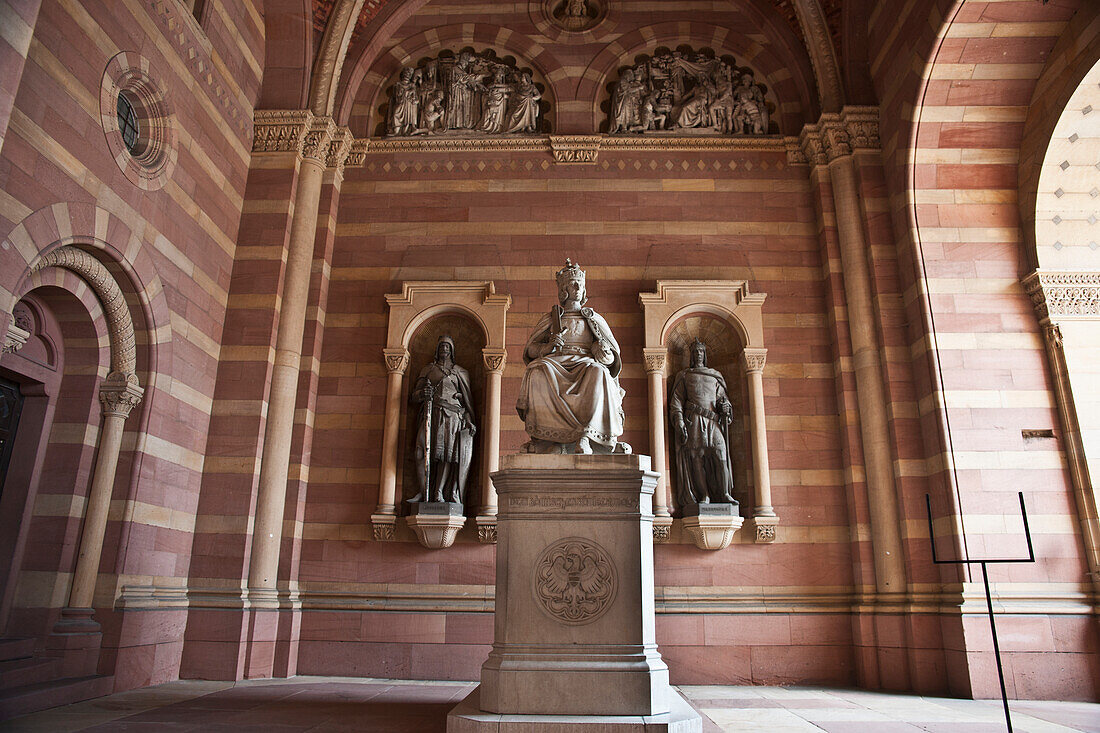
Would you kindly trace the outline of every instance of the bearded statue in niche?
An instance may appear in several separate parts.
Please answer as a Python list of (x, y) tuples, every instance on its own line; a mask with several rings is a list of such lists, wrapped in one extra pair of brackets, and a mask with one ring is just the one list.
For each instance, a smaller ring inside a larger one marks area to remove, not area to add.
[(609, 134), (647, 134), (676, 133), (688, 135), (763, 135), (769, 133), (770, 115), (763, 87), (756, 83), (752, 71), (737, 68), (728, 60), (678, 50), (660, 52), (648, 59), (623, 70), (612, 92), (608, 130)]
[(401, 70), (391, 90), (386, 119), (386, 137), (426, 136), (479, 137), (512, 134), (526, 135), (537, 133), (541, 124), (540, 102), (542, 95), (529, 72), (499, 61), (490, 54), (476, 54), (467, 50), (456, 55), (441, 55), (415, 68), (407, 66)]
[(468, 371), (454, 363), (454, 340), (445, 334), (439, 339), (434, 360), (422, 370), (410, 394), (410, 401), (420, 406), (416, 427), (415, 451), (418, 493), (409, 499), (409, 503), (430, 502), (464, 503), (467, 481), (473, 453), (473, 440), (476, 433), (471, 385)]
[(690, 346), (690, 365), (675, 375), (669, 399), (669, 424), (674, 450), (673, 468), (675, 479), (677, 504), (683, 509), (703, 504), (737, 504), (732, 495), (733, 475), (729, 448), (728, 431), (732, 418), (732, 408), (724, 378), (720, 372), (707, 366), (705, 344), (697, 339)]

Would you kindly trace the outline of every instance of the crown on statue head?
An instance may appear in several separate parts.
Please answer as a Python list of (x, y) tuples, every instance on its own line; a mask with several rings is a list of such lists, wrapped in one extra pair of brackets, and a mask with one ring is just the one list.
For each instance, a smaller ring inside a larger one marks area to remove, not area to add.
[(584, 271), (580, 269), (578, 265), (572, 262), (571, 259), (567, 259), (564, 267), (556, 273), (556, 280), (560, 289), (566, 283), (571, 281), (578, 280), (583, 284), (585, 280), (585, 275)]

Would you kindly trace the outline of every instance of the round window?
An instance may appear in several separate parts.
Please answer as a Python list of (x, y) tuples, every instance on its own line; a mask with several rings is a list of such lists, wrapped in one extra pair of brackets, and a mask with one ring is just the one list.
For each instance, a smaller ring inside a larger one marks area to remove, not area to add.
[(118, 93), (116, 109), (119, 129), (126, 149), (133, 155), (140, 155), (139, 143), (140, 135), (140, 124), (132, 102), (125, 93)]

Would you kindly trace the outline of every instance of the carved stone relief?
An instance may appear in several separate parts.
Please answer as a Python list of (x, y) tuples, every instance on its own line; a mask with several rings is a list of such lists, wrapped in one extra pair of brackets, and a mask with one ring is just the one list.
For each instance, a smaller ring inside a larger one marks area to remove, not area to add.
[(593, 622), (606, 612), (614, 600), (617, 592), (617, 573), (608, 553), (593, 541), (577, 537), (569, 537), (560, 540), (545, 548), (536, 561), (533, 574), (535, 597), (542, 609), (557, 620), (570, 625), (583, 625)]
[(531, 135), (542, 132), (542, 89), (535, 83), (530, 69), (519, 69), (513, 61), (499, 59), (491, 52), (476, 53), (464, 49), (456, 55), (450, 51), (400, 70), (390, 89), (385, 128), (385, 137)]
[(681, 46), (676, 50), (658, 49), (652, 57), (645, 57), (630, 67), (623, 69), (612, 90), (608, 129), (609, 134), (748, 135), (764, 135), (770, 132), (772, 107), (766, 99), (766, 87), (756, 82), (753, 70), (737, 66), (731, 56), (720, 57)]
[(554, 23), (567, 32), (584, 32), (596, 26), (604, 17), (606, 10), (606, 2), (599, 0), (545, 0), (549, 10), (548, 15), (552, 18)]

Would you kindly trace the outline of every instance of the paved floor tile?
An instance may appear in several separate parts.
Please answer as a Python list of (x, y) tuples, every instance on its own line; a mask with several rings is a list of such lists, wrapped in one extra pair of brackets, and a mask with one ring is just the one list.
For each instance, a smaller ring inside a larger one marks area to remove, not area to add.
[[(447, 712), (473, 689), (474, 683), (306, 677), (283, 680), (250, 680), (237, 683), (181, 681), (105, 697), (0, 723), (0, 731), (24, 733), (445, 733)], [(1005, 729), (999, 701), (978, 701), (814, 687), (685, 686), (678, 688), (704, 717), (703, 733), (1002, 733)], [(1020, 733), (1100, 733), (1100, 705), (1071, 702), (1020, 701), (1012, 703), (1014, 728)]]

